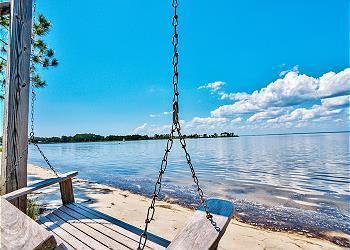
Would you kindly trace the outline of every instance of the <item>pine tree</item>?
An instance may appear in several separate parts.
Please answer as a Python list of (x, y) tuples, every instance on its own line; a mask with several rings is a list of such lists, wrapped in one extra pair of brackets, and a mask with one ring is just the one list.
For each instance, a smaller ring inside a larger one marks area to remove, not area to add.
[[(47, 85), (46, 81), (41, 78), (40, 72), (47, 69), (58, 66), (58, 60), (56, 59), (54, 50), (48, 46), (44, 38), (48, 34), (52, 27), (51, 22), (42, 14), (38, 14), (33, 25), (33, 34), (31, 62), (31, 81), (35, 87), (43, 87)], [(4, 88), (6, 80), (6, 71), (7, 61), (6, 59), (7, 55), (8, 39), (9, 23), (10, 21), (9, 16), (0, 16), (0, 42), (1, 46), (0, 51), (0, 84), (1, 82), (0, 98), (3, 99), (4, 97)]]

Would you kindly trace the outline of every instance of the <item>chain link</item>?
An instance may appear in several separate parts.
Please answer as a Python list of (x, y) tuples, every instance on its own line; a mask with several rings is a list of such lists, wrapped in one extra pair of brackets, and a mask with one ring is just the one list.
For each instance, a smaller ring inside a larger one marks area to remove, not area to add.
[[(31, 111), (30, 120), (31, 124), (30, 126), (31, 130), (30, 135), (30, 143), (34, 145), (37, 149), (49, 167), (58, 178), (58, 174), (44, 153), (39, 146), (35, 138), (34, 127), (34, 119), (35, 115), (34, 112), (36, 97), (35, 86), (33, 81), (31, 81)], [(32, 42), (31, 51), (31, 57), (33, 57), (35, 51), (34, 47), (35, 29), (34, 27), (36, 18), (36, 0), (33, 0), (33, 25), (31, 37), (31, 44)], [(30, 70), (32, 76), (34, 73), (34, 64), (32, 58), (31, 59), (31, 63)]]
[(191, 158), (187, 150), (186, 145), (185, 137), (181, 134), (181, 127), (179, 117), (179, 108), (178, 75), (178, 29), (177, 31), (178, 23), (178, 13), (177, 15), (178, 0), (172, 0), (172, 6), (174, 10), (174, 14), (172, 20), (172, 24), (174, 31), (172, 38), (173, 52), (172, 60), (173, 70), (172, 85), (173, 83), (173, 91), (174, 93), (172, 102), (173, 114), (173, 118), (171, 130), (166, 146), (164, 155), (162, 160), (158, 177), (153, 192), (151, 204), (148, 209), (143, 233), (140, 236), (139, 242), (138, 249), (144, 249), (148, 238), (147, 232), (149, 223), (153, 220), (155, 212), (155, 203), (158, 196), (161, 190), (162, 183), (162, 179), (168, 164), (168, 155), (171, 150), (175, 138), (173, 133), (177, 132), (180, 143), (185, 153), (186, 160), (190, 168), (195, 185), (196, 183), (197, 190), (200, 200), (200, 202), (204, 208), (206, 213), (206, 217), (213, 223), (213, 220), (204, 196), (203, 190), (200, 188), (199, 181), (196, 175), (194, 168), (192, 164)]

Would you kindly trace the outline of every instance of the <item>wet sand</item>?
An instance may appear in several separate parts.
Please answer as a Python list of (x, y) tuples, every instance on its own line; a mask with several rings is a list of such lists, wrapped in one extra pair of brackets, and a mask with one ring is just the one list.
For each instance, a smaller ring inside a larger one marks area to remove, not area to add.
[[(219, 245), (219, 249), (281, 249), (285, 250), (294, 249), (347, 249), (326, 240), (319, 239), (293, 233), (283, 232), (275, 232), (243, 223), (233, 219), (230, 223)], [(105, 185), (99, 184), (76, 178), (74, 181), (74, 191), (77, 202), (81, 202), (85, 205), (122, 220), (143, 229), (146, 210), (150, 203), (150, 199), (146, 197)], [(185, 223), (193, 214), (194, 210), (175, 204), (160, 201), (156, 203), (156, 209), (155, 220), (151, 223), (149, 231), (169, 240), (170, 240), (181, 230)], [(60, 194), (58, 184), (38, 191), (31, 197), (38, 201), (41, 206), (47, 209), (46, 211), (61, 205)], [(33, 165), (28, 165), (28, 176), (31, 184), (54, 175), (49, 170)]]

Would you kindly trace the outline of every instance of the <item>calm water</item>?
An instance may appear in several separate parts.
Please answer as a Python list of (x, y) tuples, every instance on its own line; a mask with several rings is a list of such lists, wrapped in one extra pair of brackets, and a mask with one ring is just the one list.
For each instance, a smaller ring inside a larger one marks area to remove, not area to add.
[[(255, 224), (289, 230), (322, 232), (331, 230), (340, 231), (350, 234), (349, 204), (350, 200), (349, 137), (348, 133), (331, 134), (269, 136), (188, 140), (188, 148), (202, 186), (208, 196), (224, 197), (235, 200), (238, 216), (242, 220)], [(166, 141), (132, 141), (123, 143), (115, 142), (60, 144), (42, 145), (43, 150), (59, 172), (78, 170), (81, 178), (111, 185), (143, 194), (150, 195), (158, 172)], [(175, 142), (174, 149), (170, 154), (168, 167), (164, 178), (163, 197), (187, 205), (196, 204), (197, 199), (193, 188), (191, 175), (179, 143)], [(45, 166), (44, 162), (32, 147), (30, 153), (30, 163)]]

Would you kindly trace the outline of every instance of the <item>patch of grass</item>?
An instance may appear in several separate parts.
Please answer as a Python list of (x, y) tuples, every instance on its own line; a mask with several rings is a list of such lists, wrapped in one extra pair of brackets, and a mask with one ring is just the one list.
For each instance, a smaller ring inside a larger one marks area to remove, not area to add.
[(36, 200), (32, 199), (27, 199), (27, 215), (34, 220), (36, 220), (38, 218), (39, 214), (39, 205), (38, 205)]

